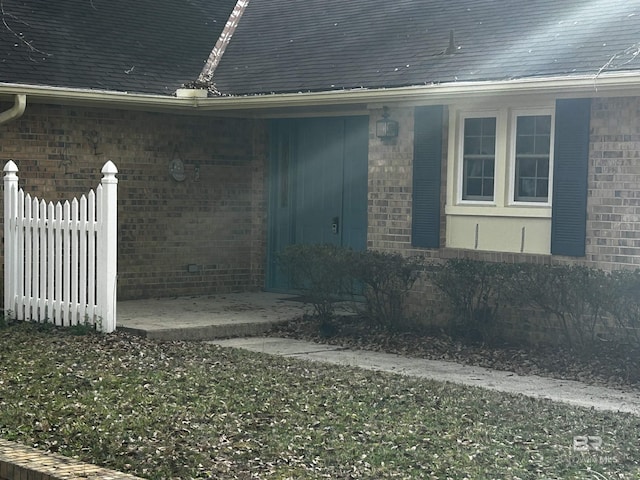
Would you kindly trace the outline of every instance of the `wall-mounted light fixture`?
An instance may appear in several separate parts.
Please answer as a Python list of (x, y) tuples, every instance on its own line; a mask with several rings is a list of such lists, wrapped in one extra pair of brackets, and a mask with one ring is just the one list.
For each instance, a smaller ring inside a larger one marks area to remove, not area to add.
[(388, 107), (384, 105), (383, 110), (382, 118), (376, 122), (376, 136), (382, 140), (388, 140), (396, 138), (398, 136), (399, 130), (398, 122), (389, 118), (390, 116)]

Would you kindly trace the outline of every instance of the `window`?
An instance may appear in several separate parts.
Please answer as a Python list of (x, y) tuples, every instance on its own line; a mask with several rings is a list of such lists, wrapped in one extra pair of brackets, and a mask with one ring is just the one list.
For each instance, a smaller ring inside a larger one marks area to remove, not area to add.
[(532, 106), (527, 108), (500, 108), (495, 110), (457, 111), (459, 130), (456, 136), (456, 166), (458, 181), (455, 194), (456, 205), (481, 206), (514, 209), (518, 207), (530, 209), (537, 207), (546, 208), (551, 207), (554, 115), (553, 108)]
[(516, 106), (505, 103), (514, 98), (496, 99), (482, 98), (475, 102), (463, 100), (449, 107), (447, 158), (446, 202), (444, 208), (446, 217), (445, 246), (452, 248), (484, 251), (581, 256), (585, 255), (587, 180), (589, 140), (590, 104), (588, 99), (555, 99), (538, 95), (519, 99)]
[(494, 197), (494, 187), (496, 139), (496, 117), (485, 117), (483, 118), (465, 118), (464, 123), (463, 170), (463, 187), (462, 200), (492, 201)]
[(524, 115), (516, 117), (514, 200), (518, 202), (548, 202), (549, 196), (549, 181), (551, 146), (551, 131), (552, 119), (551, 115)]

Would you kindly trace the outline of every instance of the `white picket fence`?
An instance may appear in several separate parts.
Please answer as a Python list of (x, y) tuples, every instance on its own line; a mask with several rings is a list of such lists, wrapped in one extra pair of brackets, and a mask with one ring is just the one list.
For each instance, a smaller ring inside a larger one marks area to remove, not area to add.
[(18, 168), (12, 160), (4, 166), (4, 312), (17, 319), (53, 323), (60, 326), (90, 324), (104, 332), (113, 332), (116, 327), (117, 227), (117, 167), (109, 160), (102, 168), (103, 177), (99, 186), (80, 198), (55, 204), (31, 196), (18, 187)]

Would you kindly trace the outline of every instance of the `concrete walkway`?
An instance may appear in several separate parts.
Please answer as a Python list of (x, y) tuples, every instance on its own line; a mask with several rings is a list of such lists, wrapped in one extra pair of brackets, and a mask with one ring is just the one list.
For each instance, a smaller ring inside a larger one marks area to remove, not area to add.
[(624, 412), (640, 416), (640, 392), (625, 391), (616, 389), (590, 386), (574, 381), (553, 379), (536, 376), (520, 376), (514, 373), (487, 369), (482, 367), (461, 365), (457, 363), (406, 357), (392, 354), (359, 350), (352, 350), (340, 347), (297, 340), (265, 337), (266, 338), (241, 338), (213, 341), (214, 344), (270, 354), (307, 360), (359, 367), (364, 369), (388, 372), (439, 381), (443, 381), (550, 400), (563, 403), (605, 411)]
[(271, 329), (274, 325), (298, 318), (310, 311), (310, 307), (299, 301), (292, 295), (264, 292), (245, 292), (205, 296), (177, 297), (124, 301), (119, 301), (117, 305), (117, 328), (149, 338), (161, 340), (209, 340), (217, 338), (259, 335)]
[[(460, 365), (456, 363), (404, 357), (398, 355), (346, 349), (339, 347), (287, 339), (257, 337), (277, 324), (298, 318), (310, 310), (292, 295), (261, 292), (204, 296), (168, 298), (118, 302), (118, 328), (151, 338), (163, 340), (212, 340), (217, 344), (271, 354), (358, 367), (497, 390), (602, 410), (626, 412), (640, 416), (640, 392), (588, 386), (576, 381), (550, 379), (537, 376), (520, 376), (511, 372), (495, 371), (480, 367)], [(226, 337), (241, 337), (227, 340), (215, 340)]]

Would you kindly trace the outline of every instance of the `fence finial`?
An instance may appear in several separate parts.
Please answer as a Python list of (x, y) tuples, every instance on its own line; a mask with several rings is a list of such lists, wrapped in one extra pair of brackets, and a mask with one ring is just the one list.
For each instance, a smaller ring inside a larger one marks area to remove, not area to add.
[(19, 171), (17, 166), (13, 160), (9, 160), (5, 165), (3, 171), (7, 174), (15, 174)]
[(116, 166), (113, 162), (109, 160), (104, 165), (101, 171), (103, 175), (103, 180), (109, 178), (113, 178), (116, 176), (114, 175), (118, 173), (118, 170)]

